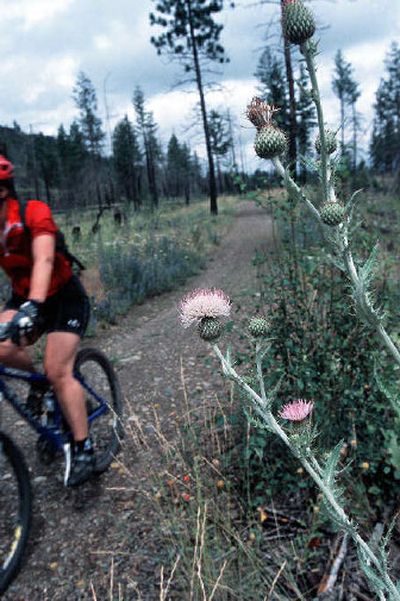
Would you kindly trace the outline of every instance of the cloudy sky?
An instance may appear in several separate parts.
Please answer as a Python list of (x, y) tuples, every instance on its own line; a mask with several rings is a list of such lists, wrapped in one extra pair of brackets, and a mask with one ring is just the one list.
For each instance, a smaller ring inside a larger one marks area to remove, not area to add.
[[(152, 0), (14, 0), (0, 0), (2, 23), (0, 74), (0, 124), (11, 125), (15, 119), (24, 130), (54, 134), (61, 122), (67, 127), (78, 114), (72, 98), (72, 90), (79, 71), (85, 71), (97, 90), (100, 117), (111, 127), (126, 114), (134, 121), (134, 115), (131, 100), (134, 87), (140, 84), (157, 123), (161, 137), (166, 144), (172, 131), (181, 139), (187, 139), (202, 155), (201, 140), (193, 129), (186, 130), (193, 120), (193, 107), (197, 96), (175, 86), (181, 75), (178, 65), (158, 56), (149, 38), (154, 32), (149, 24), (148, 13), (155, 7)], [(335, 127), (338, 119), (338, 102), (331, 92), (334, 54), (340, 48), (354, 67), (354, 77), (360, 84), (361, 95), (357, 107), (363, 118), (367, 137), (373, 113), (374, 94), (384, 71), (383, 61), (391, 43), (400, 37), (400, 0), (313, 0), (312, 5), (319, 26), (320, 50), (318, 71), (327, 120)], [(228, 106), (236, 122), (235, 132), (242, 145), (245, 167), (261, 166), (254, 162), (252, 148), (253, 132), (244, 118), (245, 105), (257, 91), (257, 82), (253, 75), (261, 52), (267, 42), (278, 49), (281, 44), (278, 27), (279, 7), (270, 3), (261, 4), (255, 0), (237, 0), (235, 9), (226, 8), (219, 18), (224, 26), (221, 40), (231, 61), (214, 79), (220, 84), (220, 90), (209, 94), (209, 105), (218, 108)]]

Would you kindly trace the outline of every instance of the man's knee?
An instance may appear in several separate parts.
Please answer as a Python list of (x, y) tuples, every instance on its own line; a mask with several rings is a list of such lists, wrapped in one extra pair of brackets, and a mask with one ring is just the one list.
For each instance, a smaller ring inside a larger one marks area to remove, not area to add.
[(47, 377), (51, 384), (55, 386), (60, 385), (67, 381), (72, 377), (72, 373), (70, 369), (64, 365), (60, 364), (55, 364), (50, 361), (45, 363), (44, 368), (45, 373)]

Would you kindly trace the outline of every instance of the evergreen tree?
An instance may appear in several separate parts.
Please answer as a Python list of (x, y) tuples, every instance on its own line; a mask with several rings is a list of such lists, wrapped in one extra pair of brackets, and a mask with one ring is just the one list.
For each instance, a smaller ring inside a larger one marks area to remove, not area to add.
[(97, 100), (95, 88), (89, 78), (81, 71), (78, 75), (76, 85), (73, 90), (73, 98), (80, 113), (79, 123), (85, 144), (91, 156), (98, 157), (101, 155), (102, 145), (105, 135), (102, 129), (102, 124), (101, 120), (97, 115)]
[(357, 148), (358, 150), (357, 136), (359, 129), (359, 121), (358, 114), (356, 108), (356, 103), (361, 94), (358, 83), (351, 79), (349, 83), (349, 88), (348, 93), (349, 103), (351, 107), (352, 115), (351, 117), (352, 121), (353, 139), (352, 143), (353, 161), (353, 172), (355, 172), (357, 168)]
[(157, 161), (161, 156), (161, 150), (156, 135), (157, 127), (154, 121), (153, 114), (145, 109), (145, 101), (143, 92), (139, 86), (135, 88), (133, 98), (133, 104), (136, 114), (138, 130), (142, 138), (146, 165), (147, 180), (153, 208), (157, 208), (159, 203), (159, 197), (156, 178), (157, 166)]
[(169, 141), (167, 151), (167, 162), (166, 166), (167, 180), (167, 196), (178, 197), (182, 194), (185, 177), (183, 159), (183, 151), (175, 134), (172, 134)]
[(158, 54), (167, 53), (181, 63), (186, 73), (193, 72), (199, 95), (209, 170), (209, 184), (210, 210), (213, 215), (218, 213), (215, 173), (213, 156), (211, 145), (203, 81), (204, 73), (204, 61), (217, 62), (221, 64), (227, 61), (224, 50), (219, 40), (223, 25), (215, 23), (214, 18), (223, 8), (224, 0), (153, 0), (158, 15), (150, 14), (150, 24), (160, 26), (166, 30), (158, 36), (151, 39), (152, 44), (156, 47)]
[(335, 70), (332, 82), (332, 88), (340, 103), (340, 115), (341, 137), (341, 149), (343, 154), (345, 150), (345, 127), (346, 105), (349, 104), (349, 93), (352, 85), (351, 74), (352, 68), (350, 63), (346, 62), (341, 50), (338, 50), (335, 57)]
[(58, 169), (57, 145), (55, 139), (49, 136), (45, 136), (43, 133), (35, 134), (34, 141), (34, 147), (37, 167), (45, 186), (47, 204), (51, 204), (52, 199), (51, 192), (51, 187), (57, 185), (59, 176)]
[(284, 131), (289, 131), (290, 124), (288, 88), (283, 62), (273, 53), (268, 46), (262, 53), (259, 60), (256, 71), (254, 75), (260, 81), (259, 92), (263, 100), (281, 110), (273, 117), (276, 122)]
[(378, 170), (385, 173), (398, 174), (400, 170), (400, 45), (393, 42), (385, 60), (386, 74), (381, 80), (376, 95), (376, 101), (374, 107), (375, 113), (370, 151), (374, 167)]
[(112, 138), (113, 152), (113, 159), (114, 165), (118, 178), (124, 189), (126, 197), (133, 202), (135, 211), (140, 208), (139, 186), (142, 157), (135, 130), (127, 115), (115, 126)]
[(77, 122), (73, 121), (70, 127), (69, 133), (67, 133), (63, 125), (59, 127), (56, 140), (57, 147), (60, 164), (60, 170), (66, 185), (70, 185), (81, 176), (85, 163), (87, 152), (83, 136)]
[(209, 116), (209, 126), (211, 149), (216, 161), (219, 186), (220, 193), (224, 191), (224, 186), (221, 165), (221, 160), (228, 152), (232, 143), (229, 132), (229, 124), (226, 118), (217, 111), (215, 110), (211, 110)]

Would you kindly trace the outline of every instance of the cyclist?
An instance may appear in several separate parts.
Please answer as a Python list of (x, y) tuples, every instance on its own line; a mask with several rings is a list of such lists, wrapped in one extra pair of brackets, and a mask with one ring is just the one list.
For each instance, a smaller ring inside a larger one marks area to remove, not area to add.
[[(73, 274), (70, 262), (63, 253), (56, 250), (56, 228), (50, 208), (44, 202), (37, 200), (29, 201), (26, 206), (25, 219), (21, 219), (21, 208), (14, 186), (14, 168), (10, 161), (0, 154), (0, 265), (11, 281), (12, 294), (0, 314), (0, 322), (11, 322), (11, 339), (0, 344), (0, 361), (9, 366), (35, 372), (32, 361), (25, 347), (35, 342), (43, 333), (47, 333), (44, 361), (44, 369), (47, 377), (54, 389), (64, 415), (70, 426), (73, 436), (71, 469), (66, 485), (77, 486), (90, 478), (94, 468), (94, 452), (88, 431), (86, 407), (83, 388), (73, 376), (73, 366), (80, 339), (86, 330), (90, 311), (89, 299), (77, 276)], [(37, 413), (44, 391), (32, 384), (27, 400), (27, 410)]]

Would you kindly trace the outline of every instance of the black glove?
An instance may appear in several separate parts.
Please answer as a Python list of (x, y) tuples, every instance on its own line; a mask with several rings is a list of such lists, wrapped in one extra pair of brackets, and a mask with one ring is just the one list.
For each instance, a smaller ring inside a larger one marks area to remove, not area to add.
[(10, 323), (11, 339), (15, 344), (20, 345), (22, 341), (30, 345), (36, 340), (40, 332), (40, 327), (43, 321), (42, 316), (42, 309), (43, 303), (33, 300), (28, 300), (21, 305), (17, 314), (13, 318)]

